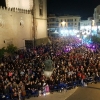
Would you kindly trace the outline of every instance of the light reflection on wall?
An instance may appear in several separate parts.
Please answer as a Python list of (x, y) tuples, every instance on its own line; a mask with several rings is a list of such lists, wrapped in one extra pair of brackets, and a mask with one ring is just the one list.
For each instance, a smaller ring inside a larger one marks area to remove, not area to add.
[(6, 0), (6, 6), (9, 8), (16, 8), (25, 9), (29, 10), (32, 9), (33, 0)]

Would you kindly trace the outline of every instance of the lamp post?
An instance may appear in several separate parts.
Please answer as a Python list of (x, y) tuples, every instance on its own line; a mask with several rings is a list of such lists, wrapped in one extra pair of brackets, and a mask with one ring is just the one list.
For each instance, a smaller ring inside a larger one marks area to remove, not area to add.
[(60, 26), (62, 30), (64, 30), (66, 23), (65, 21), (64, 21), (60, 23)]
[(63, 27), (64, 29), (66, 22), (65, 21), (62, 22)]

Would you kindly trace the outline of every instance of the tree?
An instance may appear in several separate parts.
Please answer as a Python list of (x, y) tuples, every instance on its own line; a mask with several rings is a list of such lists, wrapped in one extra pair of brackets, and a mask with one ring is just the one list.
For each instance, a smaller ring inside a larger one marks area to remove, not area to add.
[(95, 35), (90, 37), (92, 38), (91, 39), (93, 43), (100, 43), (100, 37), (99, 37)]
[(14, 54), (17, 49), (17, 47), (12, 44), (9, 44), (6, 49), (7, 53), (12, 54)]
[(0, 48), (0, 58), (2, 58), (3, 57), (6, 50), (4, 46), (1, 50)]

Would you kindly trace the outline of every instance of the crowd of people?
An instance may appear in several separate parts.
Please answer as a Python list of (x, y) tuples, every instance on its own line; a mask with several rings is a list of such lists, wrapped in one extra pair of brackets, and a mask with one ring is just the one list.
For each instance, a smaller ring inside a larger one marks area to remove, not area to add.
[[(99, 62), (100, 57), (99, 56), (100, 50), (98, 46), (95, 46), (95, 49), (89, 48), (85, 45), (81, 45), (80, 41), (72, 37), (67, 37), (69, 38), (51, 38), (51, 44), (43, 44), (34, 48), (22, 50), (18, 50), (14, 55), (8, 56), (7, 57), (5, 56), (1, 59), (0, 66), (0, 98), (11, 98), (11, 100), (25, 100), (25, 99), (27, 95), (27, 98), (31, 97), (31, 95), (35, 93), (38, 94), (35, 96), (43, 95), (45, 92), (45, 94), (55, 90), (54, 87), (59, 87), (60, 85), (67, 89), (66, 86), (68, 86), (68, 84), (71, 86), (78, 86), (79, 84), (82, 86), (84, 86), (84, 82), (86, 84), (88, 84), (89, 78), (92, 77), (94, 82), (96, 83), (97, 82), (100, 80), (100, 60)], [(52, 74), (50, 77), (46, 77), (44, 74), (45, 66), (44, 61), (48, 59), (50, 59), (53, 61), (52, 68), (53, 66)]]

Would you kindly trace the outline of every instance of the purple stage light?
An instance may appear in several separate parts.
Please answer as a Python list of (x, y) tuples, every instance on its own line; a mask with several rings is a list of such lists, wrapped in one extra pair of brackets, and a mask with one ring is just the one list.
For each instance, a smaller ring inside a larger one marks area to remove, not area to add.
[(87, 47), (90, 48), (91, 47), (88, 43)]
[(94, 44), (93, 47), (94, 48), (95, 48)]

